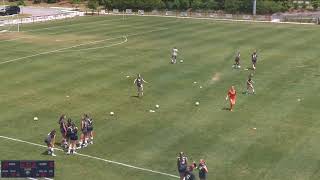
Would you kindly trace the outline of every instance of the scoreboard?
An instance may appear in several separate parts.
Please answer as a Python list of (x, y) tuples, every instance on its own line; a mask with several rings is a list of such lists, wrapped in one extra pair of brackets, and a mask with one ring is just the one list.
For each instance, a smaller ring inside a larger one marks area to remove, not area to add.
[(45, 161), (39, 160), (41, 161), (25, 160), (4, 160), (2, 161), (1, 162), (1, 178), (23, 178), (28, 177), (35, 178), (39, 178), (43, 177), (52, 178), (54, 177), (54, 161)]

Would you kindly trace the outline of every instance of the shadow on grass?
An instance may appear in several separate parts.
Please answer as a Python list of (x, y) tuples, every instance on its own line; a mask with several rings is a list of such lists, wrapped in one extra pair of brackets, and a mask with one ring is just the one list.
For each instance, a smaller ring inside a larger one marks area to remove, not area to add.
[(40, 154), (47, 156), (48, 156), (48, 151), (47, 150), (42, 153)]
[(230, 108), (224, 107), (223, 106), (222, 110), (229, 111), (230, 111)]

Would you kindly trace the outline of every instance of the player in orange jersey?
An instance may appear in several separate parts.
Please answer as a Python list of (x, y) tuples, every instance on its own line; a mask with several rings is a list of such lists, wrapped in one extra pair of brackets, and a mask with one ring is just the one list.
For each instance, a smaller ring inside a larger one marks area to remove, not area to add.
[(230, 88), (226, 97), (226, 101), (227, 100), (229, 99), (230, 103), (230, 109), (228, 110), (233, 111), (233, 108), (236, 102), (236, 91), (234, 87), (235, 86), (231, 86), (231, 88)]

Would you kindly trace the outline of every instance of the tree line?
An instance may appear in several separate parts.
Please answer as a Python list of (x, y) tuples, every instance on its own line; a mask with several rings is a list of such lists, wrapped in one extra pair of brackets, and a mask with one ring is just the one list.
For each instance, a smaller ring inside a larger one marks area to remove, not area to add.
[[(85, 3), (89, 9), (95, 10), (100, 7), (111, 10), (114, 9), (118, 9), (121, 11), (127, 9), (152, 11), (150, 10), (173, 10), (186, 11), (190, 10), (195, 11), (222, 11), (227, 13), (238, 14), (251, 14), (253, 7), (253, 0), (70, 0), (73, 5), (81, 4)], [(317, 10), (320, 6), (320, 0), (257, 0), (257, 14), (270, 14), (278, 12), (282, 12), (287, 11), (291, 9), (312, 9)], [(31, 0), (35, 3), (45, 2), (46, 3), (55, 3), (61, 0)], [(7, 0), (10, 1), (17, 1), (19, 5), (24, 4), (24, 0)]]
[[(147, 10), (154, 10), (156, 9), (161, 10), (165, 9), (170, 10), (177, 10), (184, 11), (191, 10), (195, 11), (200, 10), (209, 10), (216, 11), (220, 10), (229, 13), (239, 13), (248, 14), (252, 13), (253, 5), (253, 0), (89, 0), (88, 4), (89, 3), (96, 2), (97, 5), (103, 6), (107, 9), (117, 9), (121, 10), (130, 9), (136, 10), (140, 9)], [(288, 11), (290, 9), (305, 9), (310, 8), (317, 9), (320, 5), (320, 0), (261, 0), (257, 0), (257, 13), (260, 14), (271, 14), (271, 13)]]

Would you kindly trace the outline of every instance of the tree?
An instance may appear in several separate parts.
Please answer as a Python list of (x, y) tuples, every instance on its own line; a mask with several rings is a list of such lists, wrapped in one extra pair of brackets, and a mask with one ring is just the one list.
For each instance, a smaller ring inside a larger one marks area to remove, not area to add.
[(100, 0), (99, 3), (100, 6), (101, 4), (104, 8), (105, 9), (111, 9), (112, 7), (112, 1), (110, 0)]
[(23, 1), (25, 0), (18, 0), (17, 5), (18, 6), (26, 6), (25, 2)]
[(225, 5), (224, 3), (225, 10), (226, 12), (231, 13), (239, 13), (240, 9), (240, 8), (242, 1), (238, 0), (225, 0)]
[(219, 9), (219, 5), (218, 1), (214, 0), (204, 0), (206, 1), (204, 5), (205, 10), (206, 9), (213, 10), (218, 10)]
[(317, 10), (320, 6), (320, 0), (311, 0), (311, 4), (314, 10)]
[(70, 2), (74, 5), (75, 5), (76, 8), (78, 8), (78, 7), (81, 2), (81, 0), (73, 0)]
[(97, 10), (97, 9), (99, 5), (97, 0), (89, 0), (87, 6), (88, 8), (92, 10), (92, 15), (94, 11)]

